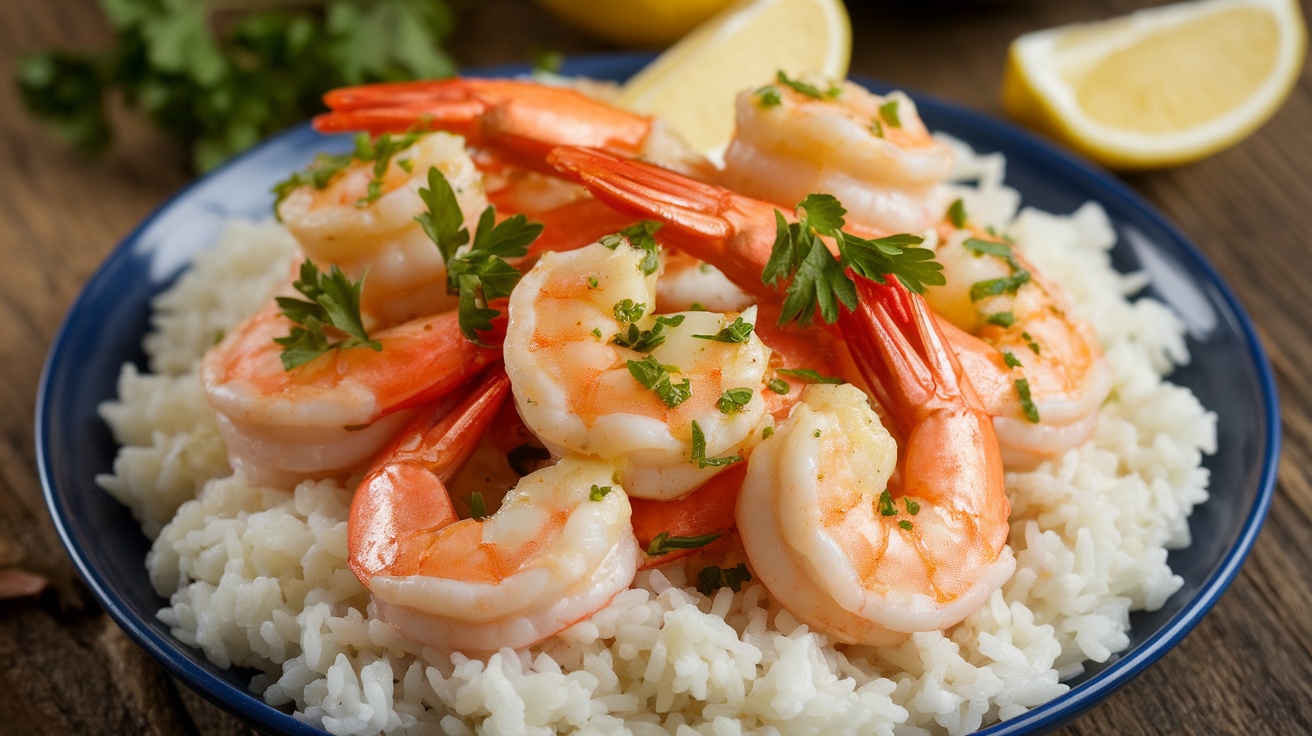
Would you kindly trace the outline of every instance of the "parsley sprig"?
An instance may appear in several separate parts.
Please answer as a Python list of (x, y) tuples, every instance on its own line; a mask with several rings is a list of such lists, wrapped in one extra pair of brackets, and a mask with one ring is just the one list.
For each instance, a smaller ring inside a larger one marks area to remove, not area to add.
[[(843, 231), (845, 210), (836, 198), (827, 194), (811, 194), (798, 204), (799, 220), (790, 224), (776, 209), (776, 238), (771, 255), (762, 273), (762, 283), (778, 286), (782, 282), (788, 282), (780, 318), (780, 324), (793, 320), (808, 325), (817, 311), (828, 324), (838, 320), (838, 304), (854, 310), (857, 303), (856, 285), (847, 271), (883, 283), (890, 274), (912, 291), (920, 294), (927, 285), (943, 285), (942, 265), (934, 261), (932, 250), (917, 247), (924, 238), (906, 233), (870, 240)], [(838, 247), (838, 259), (829, 251), (821, 236), (833, 237)]]
[[(471, 243), (454, 191), (440, 170), (432, 166), (427, 173), (428, 186), (417, 191), (429, 210), (415, 218), (442, 254), (447, 270), (447, 291), (459, 295), (458, 326), (463, 335), (473, 343), (483, 345), (478, 333), (492, 329), (491, 320), (501, 313), (489, 307), (487, 301), (508, 296), (521, 278), (521, 273), (504, 259), (526, 256), (529, 245), (542, 233), (542, 224), (528, 222), (524, 215), (518, 213), (496, 224), (495, 206), (490, 205), (482, 212)], [(469, 249), (460, 251), (468, 243)]]
[(190, 147), (193, 165), (205, 171), (241, 150), (322, 110), (321, 93), (336, 87), (379, 81), (447, 77), (456, 67), (440, 47), (453, 28), (453, 16), (445, 0), (353, 0), (229, 2), (212, 0), (106, 0), (99, 3), (114, 38), (110, 48), (81, 51), (50, 50), (26, 55), (18, 62), (17, 81), (25, 108), (73, 146), (89, 154), (107, 149), (113, 138), (109, 100), (118, 97)]
[(744, 320), (741, 316), (737, 316), (733, 323), (728, 324), (715, 334), (711, 335), (693, 334), (693, 338), (729, 343), (744, 343), (749, 339), (754, 329), (754, 325)]
[[(307, 259), (300, 266), (299, 277), (292, 286), (306, 298), (280, 296), (275, 299), (282, 314), (294, 324), (288, 336), (273, 340), (284, 348), (279, 357), (285, 370), (291, 370), (307, 363), (330, 350), (365, 346), (376, 351), (382, 351), (382, 344), (367, 337), (360, 311), (360, 296), (364, 280), (352, 281), (335, 263), (326, 275), (312, 261)], [(333, 342), (325, 328), (330, 328), (346, 334), (345, 338)]]

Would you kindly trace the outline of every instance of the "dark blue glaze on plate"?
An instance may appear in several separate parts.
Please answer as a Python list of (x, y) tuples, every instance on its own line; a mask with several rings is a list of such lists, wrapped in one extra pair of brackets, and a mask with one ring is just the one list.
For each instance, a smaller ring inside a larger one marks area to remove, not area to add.
[[(321, 734), (247, 690), (250, 672), (220, 669), (171, 636), (154, 614), (166, 603), (152, 592), (143, 563), (149, 546), (129, 512), (94, 483), (95, 474), (109, 472), (117, 448), (95, 407), (113, 396), (121, 363), (145, 364), (140, 342), (148, 328), (149, 301), (177, 277), (197, 251), (210, 246), (228, 217), (269, 217), (272, 184), (307, 163), (319, 150), (345, 150), (345, 140), (323, 138), (304, 125), (279, 135), (188, 186), (152, 214), (110, 254), (77, 298), (50, 348), (39, 392), (36, 416), (37, 459), (48, 505), (63, 542), (83, 579), (116, 622), (174, 675), (217, 704), (269, 734)], [(1186, 321), (1192, 362), (1170, 379), (1193, 390), (1204, 406), (1218, 414), (1218, 452), (1204, 463), (1212, 473), (1210, 501), (1195, 510), (1190, 522), (1194, 545), (1169, 555), (1170, 567), (1185, 580), (1184, 586), (1159, 611), (1133, 613), (1130, 648), (1070, 681), (1071, 691), (1021, 716), (978, 732), (993, 736), (1043, 733), (1076, 716), (1137, 674), (1185, 637), (1228, 586), (1256, 538), (1274, 490), (1280, 428), (1273, 377), (1251, 322), (1217, 271), (1184, 237), (1129, 188), (1107, 174), (1007, 124), (945, 102), (917, 95), (919, 109), (929, 128), (950, 133), (983, 152), (999, 151), (1007, 156), (1007, 184), (1020, 190), (1025, 205), (1064, 214), (1093, 199), (1106, 209), (1119, 237), (1112, 259), (1120, 271), (1144, 270), (1152, 280), (1147, 293), (1171, 306)], [(576, 58), (567, 62), (562, 73), (620, 80), (632, 74), (652, 58), (644, 54)], [(524, 65), (481, 70), (487, 76), (524, 73)]]

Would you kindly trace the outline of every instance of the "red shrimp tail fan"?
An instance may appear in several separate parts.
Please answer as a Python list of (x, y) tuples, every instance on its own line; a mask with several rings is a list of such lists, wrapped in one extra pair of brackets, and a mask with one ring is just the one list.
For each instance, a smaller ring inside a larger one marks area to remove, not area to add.
[(941, 404), (945, 398), (959, 396), (966, 389), (973, 398), (974, 392), (962, 384), (960, 366), (924, 300), (890, 277), (884, 285), (857, 275), (858, 307), (840, 317), (840, 324), (854, 359), (879, 400), (904, 432), (914, 424), (912, 418), (923, 409)]

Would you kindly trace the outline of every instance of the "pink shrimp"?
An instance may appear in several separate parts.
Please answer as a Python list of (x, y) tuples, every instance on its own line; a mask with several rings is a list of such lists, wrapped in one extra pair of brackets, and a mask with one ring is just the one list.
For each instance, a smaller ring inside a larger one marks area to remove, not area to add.
[(525, 167), (553, 174), (545, 162), (547, 153), (556, 145), (583, 145), (600, 148), (627, 158), (644, 157), (691, 174), (709, 177), (713, 169), (704, 158), (691, 151), (684, 141), (651, 117), (620, 109), (570, 88), (506, 79), (453, 78), (444, 80), (375, 84), (332, 90), (323, 97), (331, 112), (316, 117), (314, 127), (321, 132), (366, 131), (373, 133), (398, 132), (414, 129), (443, 130), (463, 135), (471, 146), (495, 148), (503, 157)]
[[(1009, 467), (1024, 468), (1083, 443), (1097, 422), (1097, 411), (1109, 384), (1100, 349), (1086, 324), (1073, 317), (1053, 289), (1036, 277), (1019, 290), (993, 299), (1007, 301), (1007, 305), (988, 304), (999, 311), (1007, 308), (1024, 321), (989, 343), (945, 322), (940, 325), (993, 416)], [(776, 289), (754, 277), (763, 272), (775, 242), (774, 206), (716, 186), (694, 181), (669, 170), (591, 150), (561, 147), (548, 157), (563, 173), (579, 181), (599, 199), (624, 212), (665, 223), (659, 237), (675, 247), (718, 266), (740, 286), (763, 302), (778, 302)], [(1030, 407), (1026, 405), (1017, 382), (1026, 377)], [(1017, 370), (1003, 353), (1013, 351), (1024, 367)], [(1025, 334), (1044, 336), (1035, 352)], [(862, 235), (880, 235), (857, 227), (851, 229)], [(965, 267), (953, 267), (956, 274), (965, 273)], [(1013, 347), (1024, 342), (1025, 351)]]
[(509, 381), (498, 367), (484, 378), (458, 407), (446, 412), (439, 404), (422, 410), (368, 471), (353, 500), (349, 523), (350, 568), (372, 593), (374, 614), (413, 639), (442, 650), (483, 651), (529, 646), (596, 612), (631, 583), (641, 555), (633, 535), (627, 494), (611, 480), (616, 468), (605, 462), (569, 457), (521, 479), (496, 512), (484, 518), (458, 519), (446, 487), (490, 424), (509, 391)]
[(499, 350), (475, 346), (459, 333), (456, 312), (447, 312), (406, 322), (370, 335), (383, 346), (378, 352), (366, 347), (332, 350), (299, 367), (285, 370), (275, 338), (286, 337), (294, 326), (273, 302), (231, 331), (202, 358), (201, 378), (208, 402), (216, 411), (231, 463), (253, 482), (287, 487), (305, 478), (345, 475), (369, 459), (408, 419), (406, 410), (441, 397), (499, 358)]

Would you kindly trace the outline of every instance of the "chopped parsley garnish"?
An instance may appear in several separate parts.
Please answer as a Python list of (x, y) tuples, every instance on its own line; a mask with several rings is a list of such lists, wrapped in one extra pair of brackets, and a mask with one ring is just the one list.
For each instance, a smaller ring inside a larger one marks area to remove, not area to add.
[(1009, 351), (1002, 351), (1004, 363), (1009, 367), (1013, 368), (1022, 367), (1020, 360), (1016, 358), (1014, 354)]
[(655, 318), (655, 325), (650, 330), (639, 330), (636, 324), (630, 324), (627, 332), (616, 333), (612, 338), (611, 342), (621, 347), (629, 348), (641, 352), (649, 352), (666, 341), (666, 335), (662, 334), (665, 326), (675, 327), (681, 324), (685, 318), (684, 314), (671, 317), (659, 316)]
[(473, 492), (470, 497), (469, 501), (470, 513), (470, 518), (474, 520), (481, 521), (487, 517), (485, 502), (480, 492)]
[(631, 299), (626, 298), (615, 304), (613, 308), (613, 313), (616, 320), (623, 322), (633, 323), (639, 320), (645, 312), (646, 307), (646, 303), (636, 303)]
[(587, 282), (588, 288), (592, 289), (597, 287), (599, 283), (598, 279), (594, 277), (588, 277)]
[(757, 103), (760, 107), (767, 108), (777, 106), (781, 104), (781, 97), (778, 88), (772, 85), (767, 85), (757, 89), (754, 93), (756, 97)]
[(879, 120), (872, 120), (870, 127), (872, 134), (880, 138), (884, 138), (884, 132), (882, 124)]
[(889, 491), (885, 489), (878, 498), (878, 507), (879, 513), (883, 516), (892, 516), (898, 513)]
[(693, 302), (689, 307), (689, 311), (693, 311), (702, 312), (708, 311), (705, 306), (698, 302)]
[(776, 373), (798, 378), (810, 382), (824, 384), (841, 384), (846, 383), (844, 379), (836, 377), (825, 376), (812, 369), (777, 369)]
[(1011, 327), (1015, 323), (1016, 319), (1015, 314), (1011, 311), (1004, 311), (990, 314), (985, 317), (985, 321), (990, 324), (996, 325), (1005, 328)]
[(815, 429), (812, 434), (814, 438), (819, 438), (821, 435), (821, 430), (819, 429)]
[(1037, 423), (1041, 420), (1036, 405), (1032, 401), (1030, 389), (1027, 379), (1022, 378), (1015, 380), (1014, 384), (1025, 415), (1028, 421), (1032, 423)]
[(740, 563), (732, 568), (722, 568), (715, 566), (703, 568), (698, 575), (697, 589), (704, 595), (709, 596), (721, 588), (727, 587), (734, 592), (739, 592), (743, 583), (750, 582), (753, 578), (744, 563)]
[(790, 389), (790, 385), (785, 381), (781, 379), (773, 379), (767, 385), (768, 389), (780, 395), (787, 394)]
[(754, 395), (752, 388), (741, 387), (729, 389), (723, 392), (716, 405), (720, 412), (727, 415), (743, 411)]
[(589, 498), (591, 501), (598, 502), (602, 500), (607, 494), (611, 492), (613, 488), (609, 485), (603, 486), (599, 486), (596, 484), (592, 484), (590, 489)]
[(495, 207), (490, 205), (481, 213), (471, 245), (466, 251), (457, 255), (459, 249), (471, 241), (454, 193), (444, 175), (435, 167), (429, 167), (427, 188), (420, 188), (417, 192), (429, 210), (415, 218), (440, 251), (446, 265), (448, 293), (459, 295), (458, 324), (461, 332), (471, 342), (482, 345), (477, 333), (492, 329), (491, 320), (501, 313), (487, 306), (489, 300), (508, 296), (521, 278), (521, 273), (504, 259), (526, 256), (530, 244), (542, 233), (543, 224), (528, 222), (523, 214), (515, 214), (496, 224)]
[(632, 248), (645, 252), (641, 267), (644, 274), (649, 275), (655, 272), (659, 267), (659, 247), (652, 235), (663, 225), (657, 221), (645, 220), (622, 229), (618, 233), (601, 237), (599, 242), (606, 247), (614, 250), (622, 243), (626, 243)]
[(727, 325), (714, 335), (693, 335), (694, 338), (710, 340), (727, 343), (745, 343), (750, 337), (754, 328), (753, 324), (744, 321), (741, 316), (737, 316), (732, 324)]
[(783, 71), (779, 70), (776, 75), (776, 81), (812, 99), (834, 99), (842, 95), (842, 87), (838, 85), (831, 85), (828, 89), (823, 91), (811, 84), (789, 78)]
[(1028, 332), (1022, 332), (1022, 338), (1027, 341), (1027, 345), (1036, 355), (1040, 354), (1040, 346)]
[(972, 302), (1006, 293), (1014, 294), (1020, 287), (1031, 280), (1031, 275), (1028, 270), (1024, 269), (1016, 258), (1014, 252), (1008, 243), (971, 237), (965, 240), (961, 245), (977, 255), (992, 255), (1005, 261), (1011, 272), (1009, 276), (976, 282), (970, 288), (970, 298)]
[(698, 468), (715, 467), (723, 467), (743, 460), (742, 455), (730, 455), (710, 458), (706, 458), (706, 443), (704, 433), (696, 421), (691, 422), (691, 461), (697, 464)]
[[(276, 196), (274, 207), (275, 216), (277, 216), (278, 205), (293, 191), (303, 186), (309, 185), (321, 190), (327, 187), (335, 176), (349, 165), (353, 159), (352, 154), (333, 154), (319, 153), (307, 167), (301, 171), (295, 172), (286, 179), (276, 184), (271, 190)], [(360, 136), (367, 138), (367, 134), (361, 133)]]
[(920, 504), (908, 497), (904, 497), (904, 501), (907, 511), (911, 515), (917, 515), (920, 509)]
[(767, 426), (762, 429), (762, 440), (767, 439), (774, 434), (774, 427)]
[(691, 396), (690, 380), (686, 378), (679, 384), (672, 383), (670, 374), (680, 372), (678, 366), (664, 365), (649, 354), (642, 361), (628, 360), (627, 366), (630, 373), (641, 385), (654, 392), (669, 407), (677, 406)]
[(1014, 270), (1019, 270), (1019, 264), (1015, 262), (1012, 248), (1005, 242), (994, 241), (972, 237), (963, 241), (962, 246), (979, 255), (987, 254), (1001, 258), (1009, 262)]
[(393, 157), (415, 143), (422, 134), (417, 132), (411, 132), (397, 135), (384, 133), (371, 141), (367, 135), (357, 136), (354, 157), (360, 161), (373, 161), (373, 176), (367, 186), (367, 194), (355, 203), (357, 207), (363, 207), (373, 203), (381, 196), (383, 179)]
[[(857, 305), (855, 282), (846, 274), (849, 270), (883, 284), (890, 274), (915, 293), (922, 293), (926, 285), (943, 285), (942, 266), (933, 260), (933, 251), (917, 247), (924, 238), (906, 233), (870, 240), (843, 232), (845, 210), (835, 197), (825, 194), (811, 194), (798, 204), (799, 221), (790, 225), (776, 209), (776, 238), (771, 255), (762, 273), (762, 283), (774, 285), (790, 279), (780, 317), (780, 324), (795, 320), (804, 325), (809, 324), (817, 310), (828, 324), (837, 321), (839, 302), (851, 310)], [(839, 258), (834, 258), (821, 238), (822, 234), (834, 238), (838, 246)]]
[(963, 199), (959, 198), (952, 202), (947, 211), (946, 216), (948, 220), (955, 228), (960, 229), (965, 227), (967, 220), (967, 216)]
[(913, 528), (913, 523), (909, 520), (904, 519), (897, 522), (897, 526), (907, 531), (911, 531)]
[(603, 338), (603, 334), (599, 328), (595, 328), (591, 331), (594, 336), (599, 339)]
[(979, 301), (988, 297), (1000, 295), (1006, 293), (1014, 294), (1019, 288), (1030, 281), (1030, 273), (1026, 271), (1019, 271), (1008, 276), (976, 282), (971, 285), (970, 298), (972, 302)]
[(660, 556), (676, 550), (696, 549), (707, 545), (719, 538), (721, 534), (712, 534), (686, 537), (672, 536), (667, 532), (660, 532), (647, 547), (646, 552), (649, 556)]
[(879, 107), (879, 113), (882, 119), (895, 128), (902, 128), (898, 110), (899, 101), (895, 99), (886, 102)]
[[(308, 259), (300, 265), (299, 277), (292, 286), (306, 298), (277, 297), (276, 302), (283, 316), (295, 324), (287, 337), (275, 338), (274, 342), (283, 347), (280, 357), (284, 369), (289, 370), (305, 364), (333, 349), (345, 349), (364, 346), (379, 352), (383, 349), (381, 343), (368, 337), (364, 327), (360, 311), (360, 296), (364, 280), (352, 281), (334, 263), (327, 274), (320, 272), (315, 264)], [(325, 331), (326, 326), (347, 334), (346, 338), (332, 342)]]

